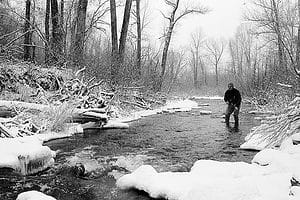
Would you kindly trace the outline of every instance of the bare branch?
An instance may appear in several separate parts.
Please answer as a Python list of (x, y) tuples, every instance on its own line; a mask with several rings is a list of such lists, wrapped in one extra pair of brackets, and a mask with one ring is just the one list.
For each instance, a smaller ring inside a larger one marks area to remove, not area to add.
[(198, 9), (187, 9), (182, 13), (175, 19), (175, 23), (185, 16), (189, 14), (204, 14), (208, 12), (209, 10), (205, 8), (200, 8)]

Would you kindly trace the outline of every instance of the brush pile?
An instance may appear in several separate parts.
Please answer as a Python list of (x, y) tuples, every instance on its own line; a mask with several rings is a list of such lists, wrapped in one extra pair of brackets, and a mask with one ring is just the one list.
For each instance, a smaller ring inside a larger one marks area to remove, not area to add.
[(295, 134), (300, 133), (300, 97), (296, 97), (288, 106), (280, 111), (274, 115), (267, 117), (261, 121), (261, 125), (253, 128), (249, 134), (245, 137), (246, 142), (240, 146), (242, 147), (240, 148), (249, 149), (247, 148), (260, 150), (266, 148), (272, 148), (280, 146), (283, 140)]
[(60, 69), (53, 67), (49, 68), (45, 68), (28, 63), (20, 63), (16, 64), (6, 63), (0, 63), (0, 137), (19, 137), (41, 133), (48, 131), (61, 132), (66, 123), (71, 124), (81, 124), (85, 128), (101, 128), (107, 123), (110, 118), (126, 117), (130, 116), (133, 111), (144, 109), (152, 109), (165, 103), (165, 99), (161, 94), (155, 95), (150, 93), (142, 87), (132, 86), (115, 88), (111, 88), (106, 82), (86, 75), (86, 68), (83, 68), (74, 73), (70, 70), (66, 69)]

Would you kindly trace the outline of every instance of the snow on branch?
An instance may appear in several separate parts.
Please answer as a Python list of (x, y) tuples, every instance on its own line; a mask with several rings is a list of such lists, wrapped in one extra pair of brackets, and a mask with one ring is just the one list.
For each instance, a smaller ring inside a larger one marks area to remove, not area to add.
[(281, 83), (277, 83), (277, 85), (288, 88), (293, 88), (293, 86), (291, 85)]

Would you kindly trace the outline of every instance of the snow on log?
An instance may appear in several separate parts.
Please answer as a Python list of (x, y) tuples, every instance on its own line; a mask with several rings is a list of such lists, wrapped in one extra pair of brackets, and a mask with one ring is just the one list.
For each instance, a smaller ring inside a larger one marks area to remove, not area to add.
[[(30, 103), (18, 101), (12, 101), (0, 100), (0, 107), (15, 108), (22, 108), (36, 110), (42, 111), (46, 109), (48, 109), (52, 106), (42, 104)], [(105, 113), (107, 112), (105, 108), (99, 108), (81, 109), (76, 108), (75, 107), (74, 112), (80, 114), (80, 113), (91, 112), (101, 113)]]
[(0, 168), (11, 168), (23, 175), (33, 174), (38, 172), (44, 170), (49, 167), (54, 163), (55, 152), (50, 149), (50, 148), (46, 146), (42, 146), (42, 141), (36, 138), (30, 137), (28, 138), (18, 138), (20, 139), (12, 138), (4, 138), (0, 140)]
[(283, 109), (279, 114), (266, 119), (261, 121), (261, 125), (253, 128), (249, 134), (245, 138), (246, 142), (241, 145), (240, 148), (245, 149), (252, 149), (261, 150), (265, 148), (272, 148), (281, 145), (282, 141), (288, 137), (300, 132), (300, 97), (297, 97), (289, 104), (287, 108)]
[(42, 193), (38, 191), (28, 191), (26, 192), (20, 193), (17, 198), (16, 200), (56, 200), (56, 199), (52, 197)]

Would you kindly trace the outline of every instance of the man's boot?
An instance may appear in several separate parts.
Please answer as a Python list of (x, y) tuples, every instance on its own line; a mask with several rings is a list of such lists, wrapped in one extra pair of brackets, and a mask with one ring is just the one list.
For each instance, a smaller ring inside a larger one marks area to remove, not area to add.
[(237, 128), (239, 127), (239, 119), (237, 115), (234, 115), (235, 124), (234, 127)]
[(229, 123), (230, 115), (225, 115), (225, 122), (227, 127), (229, 127)]

